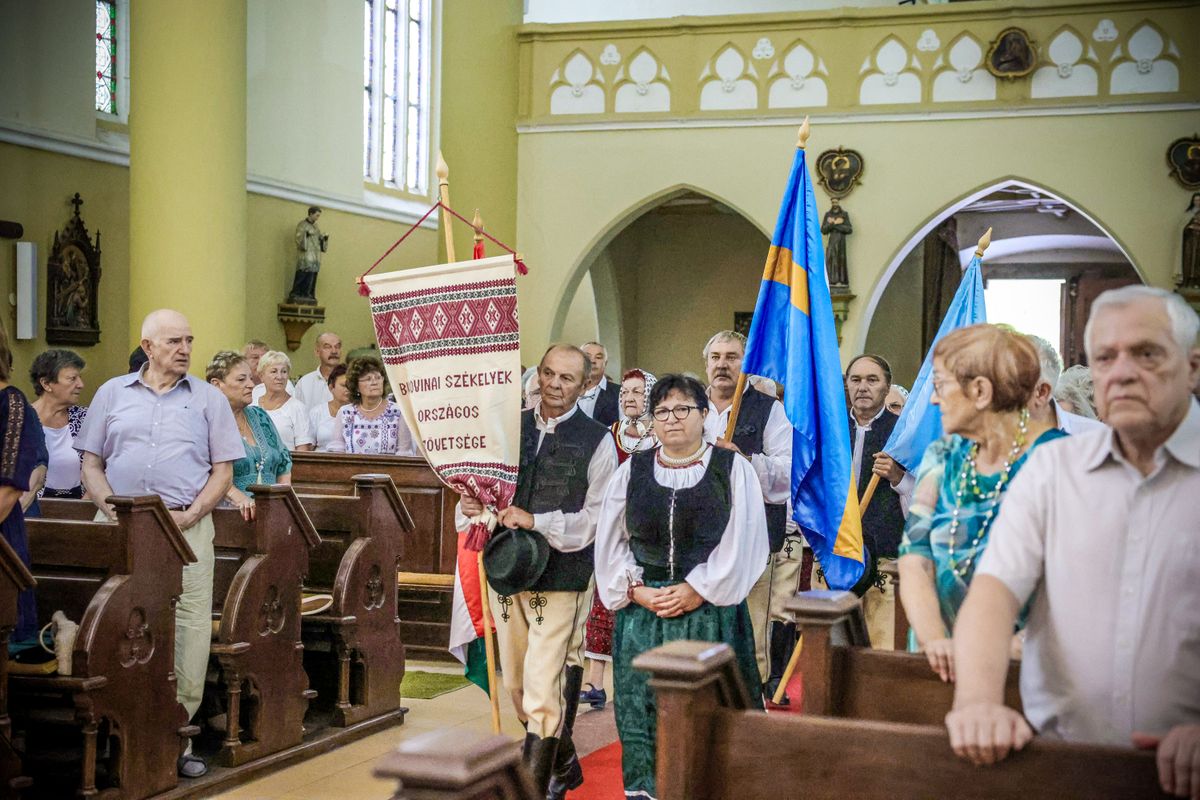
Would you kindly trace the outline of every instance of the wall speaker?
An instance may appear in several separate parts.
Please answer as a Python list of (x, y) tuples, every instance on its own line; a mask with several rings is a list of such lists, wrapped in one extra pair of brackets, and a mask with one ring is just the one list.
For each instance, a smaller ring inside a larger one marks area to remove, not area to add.
[(29, 340), (37, 338), (37, 289), (38, 285), (37, 246), (35, 242), (16, 242), (16, 264), (17, 268), (16, 285), (16, 304), (17, 308), (16, 339), (21, 340)]

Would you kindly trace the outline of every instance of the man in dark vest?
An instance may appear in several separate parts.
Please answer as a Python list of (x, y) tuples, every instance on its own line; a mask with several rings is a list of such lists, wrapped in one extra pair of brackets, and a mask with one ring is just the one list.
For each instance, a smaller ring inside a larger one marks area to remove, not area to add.
[[(514, 503), (498, 513), (498, 526), (483, 555), (491, 587), (490, 602), (497, 633), (504, 684), (527, 731), (523, 754), (541, 793), (560, 799), (584, 779), (571, 736), (582, 683), (584, 626), (592, 604), (595, 528), (606, 484), (617, 465), (616, 449), (607, 428), (580, 412), (577, 403), (591, 365), (584, 352), (571, 345), (555, 345), (546, 352), (538, 366), (540, 404), (522, 413), (520, 465)], [(459, 504), (462, 515), (475, 516), (484, 511), (478, 502), (464, 497)]]
[(863, 518), (863, 540), (873, 564), (868, 564), (864, 580), (857, 589), (863, 592), (863, 607), (872, 647), (892, 650), (894, 641), (895, 587), (878, 569), (883, 563), (895, 561), (904, 529), (906, 508), (915, 484), (914, 478), (882, 450), (897, 422), (899, 416), (887, 409), (885, 403), (892, 384), (891, 366), (880, 356), (864, 354), (853, 358), (847, 368), (845, 378), (851, 413), (849, 433), (851, 439), (853, 472), (861, 498), (874, 473), (880, 475), (881, 479)]
[(747, 384), (731, 442), (724, 439), (744, 355), (745, 339), (741, 334), (727, 330), (714, 335), (703, 350), (709, 385), (707, 391), (712, 407), (705, 421), (705, 438), (718, 446), (735, 450), (749, 459), (759, 479), (765, 503), (770, 554), (761, 577), (752, 589), (747, 601), (755, 636), (756, 654), (765, 694), (772, 695), (781, 678), (795, 641), (795, 623), (783, 605), (798, 590), (803, 547), (798, 528), (788, 514), (791, 482), (792, 428), (780, 401)]
[(590, 372), (578, 402), (579, 408), (591, 418), (608, 427), (617, 422), (620, 417), (619, 410), (619, 382), (614, 383), (608, 379), (605, 372), (608, 362), (607, 348), (603, 345), (595, 341), (586, 343), (579, 348), (586, 354), (590, 362)]

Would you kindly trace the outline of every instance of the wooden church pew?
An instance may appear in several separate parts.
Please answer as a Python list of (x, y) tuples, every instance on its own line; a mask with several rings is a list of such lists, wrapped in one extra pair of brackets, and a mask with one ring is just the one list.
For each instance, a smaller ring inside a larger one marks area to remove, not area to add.
[(353, 495), (354, 489), (353, 476), (360, 474), (386, 474), (391, 478), (413, 521), (413, 529), (407, 537), (398, 569), (399, 612), (402, 636), (408, 653), (414, 657), (436, 660), (452, 659), (448, 651), (458, 535), (454, 523), (454, 509), (459, 496), (443, 484), (422, 458), (332, 453), (293, 453), (293, 485), (299, 494)]
[(303, 617), (303, 637), (309, 676), (334, 687), (333, 725), (346, 726), (381, 715), (400, 713), (399, 685), (404, 673), (405, 650), (397, 616), (396, 567), (414, 523), (390, 478), (385, 475), (355, 475), (355, 496), (302, 495), (298, 498), (322, 540), (310, 555), (310, 567), (306, 590), (331, 593), (334, 602), (326, 612)]
[(375, 766), (374, 775), (381, 778), (396, 780), (399, 787), (391, 800), (458, 800), (463, 797), (472, 800), (544, 800), (537, 794), (529, 773), (523, 766), (519, 749), (511, 739), (503, 736), (490, 735), (454, 728), (425, 733), (403, 742), (393, 751), (380, 759)]
[(1162, 798), (1153, 753), (1109, 747), (1036, 740), (998, 765), (979, 768), (953, 755), (944, 727), (788, 714), (766, 714), (749, 708), (749, 699), (728, 645), (698, 642), (674, 642), (639, 656), (633, 666), (649, 673), (658, 708), (656, 788), (659, 800), (774, 800), (782, 796), (801, 796), (808, 800), (842, 800), (853, 797), (887, 797), (891, 800), (925, 800), (932, 797), (952, 797), (966, 800), (1019, 797), (1023, 800), (1081, 800)]
[[(176, 763), (186, 737), (195, 733), (174, 693), (174, 603), (182, 589), (182, 567), (196, 558), (158, 496), (110, 497), (117, 514), (116, 523), (38, 518), (26, 521), (41, 622), (45, 624), (56, 609), (79, 623), (71, 675), (10, 676), (14, 721), (24, 731), (26, 767), (40, 786), (61, 784), (79, 771), (76, 791), (83, 796), (142, 798), (173, 788), (177, 784)], [(98, 768), (102, 763), (106, 777), (103, 786), (97, 786)]]
[[(920, 724), (939, 725), (952, 706), (954, 685), (943, 681), (932, 670), (923, 654), (871, 649), (859, 599), (849, 592), (814, 591), (798, 593), (786, 606), (794, 615), (804, 640), (798, 667), (803, 679), (803, 713), (813, 715)], [(1019, 664), (1010, 664), (1005, 691), (1006, 703), (1020, 711)]]
[(304, 718), (312, 693), (304, 670), (300, 612), (303, 580), (308, 571), (310, 551), (321, 541), (290, 486), (250, 486), (255, 498), (256, 518), (248, 523), (236, 509), (218, 509), (213, 512), (215, 538), (213, 659), (219, 664), (226, 716), (226, 730), (219, 761), (226, 766), (236, 766), (299, 744), (304, 734)]
[(909, 625), (907, 615), (900, 597), (900, 578), (897, 560), (889, 560), (886, 564), (882, 565), (880, 570), (892, 584), (894, 592), (894, 635), (893, 646), (896, 651), (905, 652), (908, 646), (908, 631)]
[(32, 783), (28, 777), (23, 775), (21, 760), (11, 743), (11, 722), (8, 711), (8, 642), (17, 620), (17, 599), (20, 592), (37, 585), (35, 579), (9, 544), (0, 536), (0, 799), (18, 798), (22, 790), (29, 788)]

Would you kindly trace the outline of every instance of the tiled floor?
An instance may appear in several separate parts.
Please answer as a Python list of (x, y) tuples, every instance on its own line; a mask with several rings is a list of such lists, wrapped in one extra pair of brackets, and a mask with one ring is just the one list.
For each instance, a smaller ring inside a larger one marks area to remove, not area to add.
[[(430, 700), (404, 699), (404, 703), (410, 710), (403, 725), (379, 733), (219, 795), (224, 800), (388, 800), (395, 790), (395, 783), (374, 778), (371, 773), (376, 761), (400, 742), (421, 733), (448, 727), (462, 727), (490, 733), (491, 717), (487, 696), (473, 685)], [(500, 708), (503, 733), (517, 740), (525, 734), (507, 696), (501, 696)], [(453, 665), (408, 661), (407, 669), (460, 673), (461, 668)]]

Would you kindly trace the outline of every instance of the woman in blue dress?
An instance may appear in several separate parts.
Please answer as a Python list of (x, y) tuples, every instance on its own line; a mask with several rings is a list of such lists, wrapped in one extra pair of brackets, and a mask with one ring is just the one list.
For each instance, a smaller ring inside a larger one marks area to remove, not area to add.
[[(934, 349), (933, 402), (940, 407), (945, 437), (929, 446), (917, 471), (917, 481), (899, 554), (900, 596), (918, 645), (943, 681), (954, 681), (952, 632), (957, 613), (988, 541), (988, 535), (1008, 486), (1034, 448), (1066, 434), (1030, 419), (1027, 407), (1041, 373), (1037, 350), (1025, 336), (994, 325), (980, 324), (954, 331), (942, 339)], [(1019, 638), (1014, 637), (1014, 655), (1019, 653)]]
[(241, 354), (230, 351), (221, 351), (214, 355), (206, 370), (206, 379), (224, 393), (229, 401), (245, 447), (245, 456), (233, 463), (233, 482), (226, 495), (227, 502), (240, 510), (246, 520), (254, 517), (253, 495), (248, 488), (255, 484), (290, 484), (292, 459), (267, 411), (252, 404), (253, 386), (249, 364)]
[[(6, 334), (0, 325), (0, 430), (4, 433), (0, 448), (0, 531), (26, 567), (31, 564), (21, 498), (30, 488), (30, 476), (39, 463), (39, 452), (45, 450), (42, 428), (37, 413), (20, 390), (8, 384), (12, 368), (12, 357)], [(38, 621), (34, 592), (29, 588), (18, 595), (17, 624), (10, 638), (14, 643), (36, 637)]]

